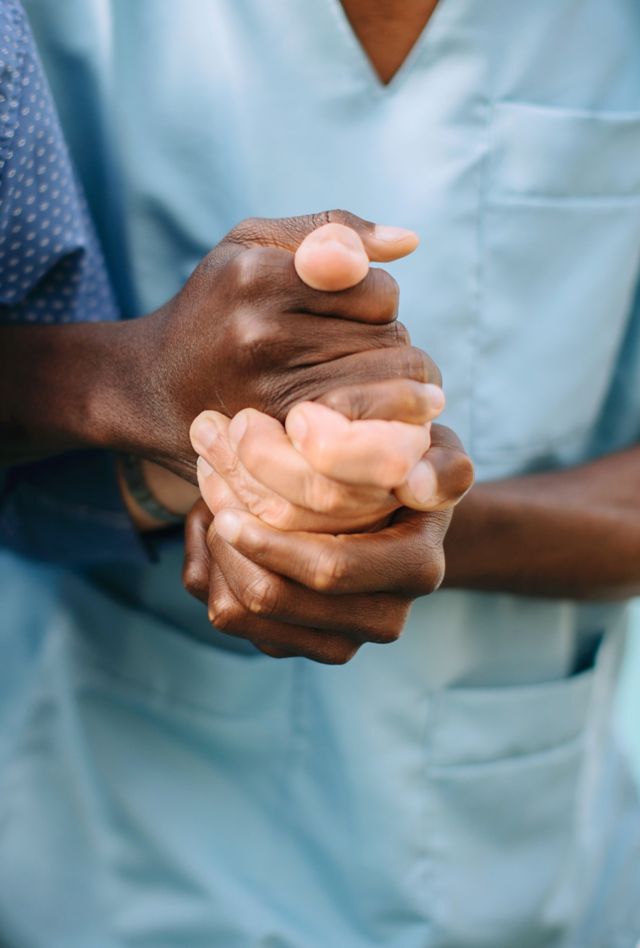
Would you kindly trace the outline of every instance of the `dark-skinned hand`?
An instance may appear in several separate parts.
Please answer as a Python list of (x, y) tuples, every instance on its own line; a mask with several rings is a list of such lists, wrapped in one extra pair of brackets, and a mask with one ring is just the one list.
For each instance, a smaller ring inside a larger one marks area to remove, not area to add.
[[(332, 664), (349, 660), (363, 641), (394, 641), (401, 632), (413, 596), (430, 592), (438, 585), (442, 572), (442, 543), (452, 508), (472, 483), (472, 466), (452, 432), (430, 423), (444, 407), (441, 390), (406, 379), (343, 386), (324, 395), (315, 403), (300, 403), (287, 414), (285, 429), (278, 421), (256, 411), (242, 411), (231, 420), (216, 412), (204, 412), (192, 425), (192, 442), (199, 454), (199, 484), (209, 509), (197, 504), (188, 520), (184, 579), (188, 589), (208, 603), (211, 621), (230, 633), (251, 639), (260, 649), (274, 656), (302, 655)], [(333, 260), (322, 259), (317, 231), (306, 238), (295, 255), (298, 273), (319, 288), (326, 286), (341, 259), (343, 280), (355, 282), (357, 265), (344, 254), (345, 245), (336, 246)], [(409, 557), (414, 567), (400, 578), (379, 563), (388, 554), (395, 564)], [(398, 509), (402, 503), (427, 513), (417, 519)]]
[[(278, 220), (248, 220), (235, 227), (198, 266), (180, 293), (160, 310), (133, 323), (143, 364), (139, 417), (131, 419), (131, 436), (121, 444), (195, 482), (195, 457), (189, 441), (189, 427), (195, 415), (208, 408), (231, 416), (244, 407), (253, 407), (281, 421), (295, 403), (317, 397), (342, 384), (396, 378), (440, 383), (439, 371), (425, 353), (410, 346), (407, 332), (397, 320), (398, 288), (393, 278), (382, 269), (364, 267), (356, 286), (351, 278), (341, 282), (340, 266), (335, 266), (332, 293), (314, 289), (312, 268), (305, 267), (304, 254), (294, 261), (294, 253), (307, 235), (328, 223), (348, 225), (354, 256), (361, 260), (363, 247), (371, 260), (388, 261), (412, 252), (418, 239), (411, 231), (379, 227), (344, 212), (334, 211), (303, 217)], [(330, 262), (335, 242), (330, 227), (325, 229), (325, 253)]]
[(432, 503), (439, 508), (431, 511), (400, 509), (376, 532), (333, 534), (277, 529), (242, 508), (228, 483), (216, 486), (216, 519), (203, 501), (198, 502), (187, 519), (183, 580), (187, 589), (207, 604), (211, 621), (218, 629), (251, 640), (261, 651), (278, 658), (299, 655), (321, 662), (339, 664), (349, 661), (364, 642), (395, 642), (404, 627), (412, 600), (437, 589), (444, 575), (443, 543), (455, 504), (472, 485), (472, 467), (455, 434), (443, 426), (432, 425), (430, 452), (436, 469), (442, 475)]

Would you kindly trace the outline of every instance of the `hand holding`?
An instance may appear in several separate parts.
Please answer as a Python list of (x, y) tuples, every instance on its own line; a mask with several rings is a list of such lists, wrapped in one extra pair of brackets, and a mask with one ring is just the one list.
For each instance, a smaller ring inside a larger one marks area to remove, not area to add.
[[(275, 657), (300, 655), (323, 663), (340, 664), (349, 660), (364, 642), (390, 643), (400, 636), (413, 599), (437, 590), (444, 573), (443, 544), (453, 507), (430, 512), (399, 510), (380, 531), (339, 535), (275, 529), (247, 511), (239, 510), (232, 494), (219, 493), (220, 509), (214, 521), (203, 500), (196, 505), (188, 518), (183, 580), (188, 591), (207, 603), (212, 624), (228, 633), (251, 640), (262, 651)], [(445, 427), (433, 426), (433, 448), (459, 460), (460, 492), (470, 487), (471, 467), (456, 436)]]
[[(390, 378), (406, 378), (439, 382), (439, 373), (431, 360), (420, 350), (410, 347), (407, 331), (397, 321), (397, 284), (383, 269), (364, 267), (368, 259), (389, 261), (414, 250), (418, 238), (409, 231), (378, 227), (340, 211), (276, 221), (248, 220), (239, 225), (201, 262), (177, 296), (151, 315), (132, 322), (128, 333), (134, 336), (145, 378), (133, 417), (119, 420), (118, 446), (156, 461), (195, 481), (195, 461), (188, 437), (190, 422), (202, 410), (213, 409), (230, 416), (250, 406), (282, 421), (296, 402), (312, 400), (337, 386)], [(305, 258), (308, 249), (299, 245), (325, 224), (314, 254), (334, 257), (339, 233), (350, 242), (346, 276), (335, 266), (333, 292), (324, 292), (302, 282), (299, 271), (314, 284), (314, 262)]]

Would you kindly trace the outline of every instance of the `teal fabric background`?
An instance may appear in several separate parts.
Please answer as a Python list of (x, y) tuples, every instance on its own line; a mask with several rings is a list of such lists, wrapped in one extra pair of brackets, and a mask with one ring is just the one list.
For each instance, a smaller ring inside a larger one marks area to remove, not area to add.
[[(85, 576), (4, 556), (0, 559), (1, 633), (10, 662), (0, 665), (0, 930), (10, 948), (344, 948), (633, 948), (640, 932), (640, 811), (607, 729), (627, 614), (621, 607), (447, 591), (417, 602), (404, 636), (391, 647), (364, 649), (350, 665), (333, 669), (204, 647), (195, 634), (208, 620), (181, 588), (178, 547), (154, 565)], [(378, 88), (336, 1), (247, 0), (29, 0), (26, 4), (57, 96), (68, 141), (92, 207), (122, 311), (135, 316), (165, 302), (216, 240), (247, 214), (273, 216), (343, 205), (371, 219), (418, 228), (425, 238), (419, 251), (398, 265), (403, 317), (414, 339), (440, 362), (447, 387), (447, 420), (472, 450), (480, 479), (573, 464), (638, 441), (640, 429), (640, 311), (633, 307), (640, 274), (640, 4), (635, 0), (545, 0), (536, 4), (444, 0), (407, 67), (391, 88)]]
[(632, 628), (629, 635), (626, 654), (619, 688), (616, 712), (617, 722), (620, 738), (630, 755), (636, 778), (640, 786), (640, 601), (633, 608)]

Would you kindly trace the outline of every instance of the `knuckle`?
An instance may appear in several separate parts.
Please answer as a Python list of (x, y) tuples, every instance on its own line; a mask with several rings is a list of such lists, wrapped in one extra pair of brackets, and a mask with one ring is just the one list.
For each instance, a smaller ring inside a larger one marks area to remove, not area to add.
[(407, 346), (398, 350), (400, 354), (400, 358), (398, 368), (400, 377), (413, 379), (422, 382), (430, 381), (430, 361), (426, 355), (421, 349), (411, 346)]
[(372, 630), (365, 636), (368, 641), (377, 644), (392, 644), (399, 640), (403, 628), (403, 624), (397, 625), (392, 624), (386, 625), (383, 630), (378, 629)]
[[(227, 482), (220, 476), (215, 477), (211, 476), (203, 487), (203, 494), (214, 515), (223, 507), (229, 495), (228, 492)], [(224, 474), (228, 479), (232, 479), (235, 474), (235, 470), (231, 469)]]
[(202, 601), (206, 601), (208, 590), (208, 573), (201, 562), (193, 560), (189, 560), (183, 565), (182, 578), (182, 583), (187, 592), (196, 598)]
[(396, 345), (409, 347), (411, 345), (411, 341), (409, 332), (404, 324), (398, 321), (396, 321), (390, 324)]
[(359, 418), (364, 406), (364, 394), (359, 386), (343, 386), (322, 395), (318, 400), (322, 404), (337, 412), (339, 412), (349, 418)]
[[(246, 498), (250, 512), (270, 526), (280, 530), (295, 529), (297, 517), (295, 508), (286, 499), (275, 494), (270, 494), (266, 496)], [(265, 542), (261, 551), (266, 554), (269, 550)]]
[(351, 228), (360, 233), (364, 231), (372, 231), (374, 226), (372, 222), (361, 217), (347, 210), (338, 208), (324, 213), (325, 219), (323, 222), (339, 223)]
[(344, 212), (332, 210), (327, 210), (325, 211), (315, 212), (310, 215), (310, 221), (313, 229), (317, 229), (329, 223), (341, 223), (343, 222), (340, 215)]
[(279, 660), (287, 658), (295, 657), (295, 653), (263, 643), (256, 642), (254, 643), (259, 651), (272, 658)]
[(337, 640), (328, 640), (326, 645), (321, 648), (314, 648), (308, 649), (305, 653), (305, 657), (317, 663), (328, 665), (345, 665), (353, 658), (359, 649), (361, 643), (348, 639), (339, 639)]
[[(379, 313), (379, 317), (382, 321), (390, 323), (395, 320), (399, 309), (400, 289), (397, 280), (384, 269), (374, 268), (369, 273), (374, 275), (375, 285), (375, 291)], [(397, 334), (397, 338), (404, 338), (404, 342), (399, 341), (398, 344), (407, 344), (409, 337), (406, 328), (400, 324), (393, 324), (401, 327), (402, 332)]]
[(236, 350), (253, 359), (261, 359), (264, 355), (268, 355), (272, 347), (272, 332), (268, 321), (262, 318), (256, 310), (247, 308), (237, 311), (234, 329), (234, 345)]
[(260, 573), (244, 588), (242, 598), (243, 604), (251, 614), (265, 617), (273, 614), (277, 609), (279, 598), (278, 582), (264, 573)]
[(340, 484), (315, 473), (305, 479), (303, 496), (305, 507), (316, 513), (330, 515), (337, 515), (343, 511), (345, 503), (344, 491)]
[(348, 560), (343, 550), (339, 547), (336, 548), (323, 548), (317, 558), (311, 577), (311, 587), (317, 591), (324, 592), (337, 591), (343, 587), (349, 572)]
[(457, 494), (459, 500), (467, 493), (473, 485), (475, 478), (475, 472), (473, 463), (471, 459), (468, 455), (461, 453), (457, 462), (456, 479)]
[(406, 409), (411, 415), (424, 417), (429, 408), (423, 388), (413, 380), (403, 380), (403, 390)]
[(440, 548), (430, 553), (423, 564), (420, 579), (420, 585), (422, 594), (429, 595), (436, 591), (440, 586), (444, 578), (445, 570), (445, 559), (443, 550)]
[(264, 273), (264, 256), (261, 247), (248, 247), (236, 253), (228, 263), (235, 290), (246, 297), (253, 293), (260, 278)]
[(332, 209), (326, 212), (322, 212), (319, 216), (324, 218), (324, 223), (339, 223), (352, 228), (357, 229), (361, 222), (359, 218), (347, 210), (337, 208), (339, 209)]
[(346, 665), (355, 655), (359, 648), (358, 644), (352, 643), (354, 644), (344, 644), (335, 649), (324, 661), (325, 664), (338, 665)]
[(404, 596), (394, 596), (390, 609), (388, 601), (378, 603), (379, 611), (381, 615), (368, 623), (369, 627), (363, 637), (368, 641), (378, 644), (392, 644), (399, 639), (403, 631), (410, 608), (410, 600)]
[(242, 220), (228, 233), (226, 239), (231, 242), (240, 244), (244, 246), (250, 244), (255, 241), (261, 241), (266, 221), (260, 218), (250, 217)]
[(222, 593), (217, 595), (209, 602), (208, 617), (211, 624), (216, 628), (222, 631), (231, 631), (235, 630), (242, 615), (241, 611), (237, 603), (228, 594)]

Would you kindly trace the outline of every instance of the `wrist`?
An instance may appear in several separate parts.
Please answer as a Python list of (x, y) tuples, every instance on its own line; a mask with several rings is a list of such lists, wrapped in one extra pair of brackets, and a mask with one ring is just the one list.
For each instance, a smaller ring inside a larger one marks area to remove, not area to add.
[(123, 324), (123, 332), (114, 354), (111, 378), (107, 383), (110, 390), (106, 403), (110, 407), (97, 426), (103, 434), (103, 447), (144, 457), (196, 485), (196, 456), (190, 441), (189, 431), (192, 420), (205, 406), (201, 402), (206, 398), (200, 386), (195, 386), (187, 348), (173, 330), (172, 305), (172, 300), (157, 311)]
[(108, 447), (117, 433), (117, 419), (122, 417), (126, 396), (115, 383), (126, 347), (126, 324), (105, 322), (67, 325), (4, 327), (0, 332), (0, 428), (4, 461), (15, 462), (74, 448)]
[(195, 456), (189, 440), (189, 426), (192, 419), (182, 403), (182, 384), (177, 392), (172, 392), (172, 381), (181, 377), (175, 365), (167, 359), (167, 350), (171, 348), (171, 343), (164, 344), (165, 332), (164, 309), (149, 315), (120, 323), (111, 341), (112, 345), (107, 365), (100, 377), (100, 384), (93, 389), (90, 413), (100, 447), (122, 453), (136, 455), (164, 466), (195, 483)]
[(86, 410), (87, 426), (91, 428), (90, 436), (97, 447), (109, 450), (143, 455), (152, 454), (154, 445), (153, 433), (159, 426), (154, 416), (149, 380), (150, 374), (149, 361), (154, 356), (149, 350), (141, 319), (131, 319), (115, 324), (108, 340), (108, 348), (103, 352), (100, 346), (95, 355), (101, 357), (95, 383), (89, 388)]

